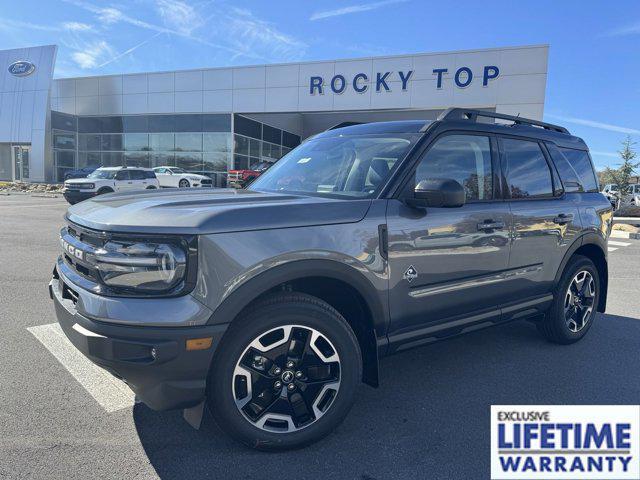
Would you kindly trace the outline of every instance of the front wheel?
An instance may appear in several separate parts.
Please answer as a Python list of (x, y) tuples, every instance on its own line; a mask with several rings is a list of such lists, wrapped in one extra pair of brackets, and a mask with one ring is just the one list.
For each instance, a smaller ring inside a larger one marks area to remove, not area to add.
[(539, 331), (549, 340), (555, 343), (568, 344), (576, 342), (585, 336), (595, 318), (600, 295), (600, 281), (597, 269), (593, 262), (588, 257), (577, 255), (570, 259), (556, 288), (552, 306), (538, 325)]
[(274, 295), (262, 301), (235, 320), (225, 335), (213, 361), (208, 384), (208, 404), (217, 423), (230, 435), (251, 447), (264, 450), (282, 450), (301, 447), (316, 441), (327, 435), (342, 422), (354, 402), (356, 390), (361, 378), (361, 357), (358, 341), (345, 319), (333, 308), (319, 299), (308, 295), (291, 293)]
[(181, 179), (178, 184), (179, 188), (189, 188), (190, 186), (190, 185), (189, 181), (185, 179)]

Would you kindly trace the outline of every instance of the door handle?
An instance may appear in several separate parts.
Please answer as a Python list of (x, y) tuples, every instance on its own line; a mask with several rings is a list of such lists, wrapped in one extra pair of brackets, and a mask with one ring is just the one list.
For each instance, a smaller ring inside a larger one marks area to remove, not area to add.
[(489, 230), (504, 229), (505, 227), (505, 223), (501, 221), (487, 220), (486, 220), (482, 223), (478, 223), (477, 225), (477, 229), (481, 231)]
[(563, 225), (573, 221), (573, 214), (566, 214), (562, 213), (564, 214), (559, 214), (558, 216), (554, 217), (553, 222), (560, 225)]

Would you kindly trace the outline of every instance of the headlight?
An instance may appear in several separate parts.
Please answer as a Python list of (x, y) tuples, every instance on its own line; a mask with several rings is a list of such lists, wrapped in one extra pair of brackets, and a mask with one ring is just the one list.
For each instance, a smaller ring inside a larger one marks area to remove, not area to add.
[(168, 243), (158, 243), (150, 241), (134, 241), (130, 242), (112, 239), (108, 241), (92, 255), (87, 260), (94, 264), (102, 282), (109, 287), (129, 292), (162, 294), (172, 291), (185, 279), (187, 268), (187, 254), (181, 245)]

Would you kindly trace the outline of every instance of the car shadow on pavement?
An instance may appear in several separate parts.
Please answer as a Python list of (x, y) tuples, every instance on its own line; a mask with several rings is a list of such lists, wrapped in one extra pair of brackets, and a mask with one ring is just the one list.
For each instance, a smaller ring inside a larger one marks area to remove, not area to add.
[(551, 345), (539, 336), (534, 325), (528, 322), (518, 322), (473, 333), (412, 350), (384, 359), (381, 363), (381, 386), (377, 389), (361, 386), (358, 400), (344, 423), (329, 437), (304, 449), (281, 453), (266, 453), (250, 450), (227, 437), (207, 414), (200, 430), (194, 430), (183, 420), (181, 412), (155, 412), (142, 405), (135, 405), (133, 415), (139, 437), (149, 459), (160, 478), (323, 478), (376, 479), (399, 478), (489, 478), (489, 407), (493, 404), (635, 404), (640, 396), (640, 355), (640, 319), (611, 315), (600, 315), (585, 338), (577, 344), (566, 346)]

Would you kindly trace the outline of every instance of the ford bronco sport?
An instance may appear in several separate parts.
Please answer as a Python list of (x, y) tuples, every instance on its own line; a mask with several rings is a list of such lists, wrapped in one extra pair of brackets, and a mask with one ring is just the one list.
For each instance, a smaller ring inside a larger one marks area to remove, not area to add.
[(611, 205), (600, 192), (586, 144), (562, 127), (505, 115), (451, 108), (433, 122), (409, 121), (363, 124), (329, 130), (306, 141), (253, 182), (249, 189), (123, 192), (100, 196), (70, 207), (61, 234), (62, 253), (55, 266), (50, 291), (60, 325), (73, 344), (95, 363), (126, 381), (139, 399), (154, 409), (183, 409), (189, 423), (199, 425), (205, 404), (223, 429), (249, 446), (273, 450), (303, 446), (326, 436), (344, 419), (352, 404), (360, 381), (377, 386), (379, 358), (401, 350), (514, 319), (534, 320), (545, 339), (562, 345), (581, 340), (605, 306), (608, 280), (606, 244), (612, 221)]

